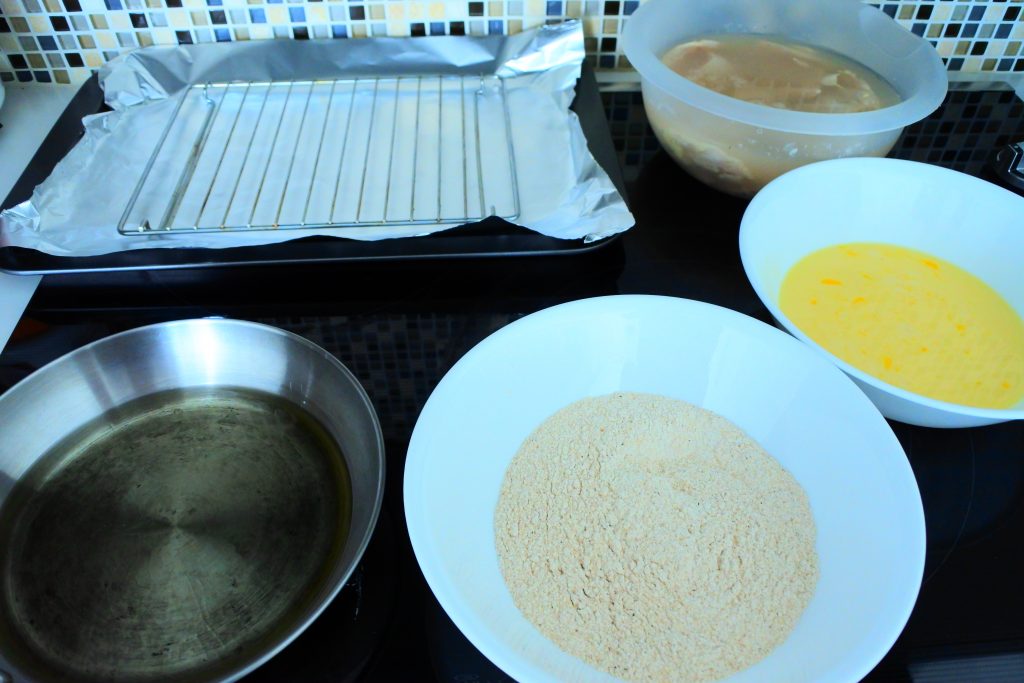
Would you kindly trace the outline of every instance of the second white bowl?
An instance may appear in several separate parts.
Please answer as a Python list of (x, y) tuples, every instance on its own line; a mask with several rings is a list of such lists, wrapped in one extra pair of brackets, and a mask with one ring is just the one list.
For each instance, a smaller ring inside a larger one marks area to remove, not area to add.
[(1024, 315), (1024, 229), (1024, 198), (978, 178), (936, 166), (903, 160), (862, 158), (827, 161), (793, 170), (766, 186), (750, 203), (742, 220), (739, 239), (742, 262), (751, 284), (772, 315), (785, 329), (826, 356), (853, 378), (886, 417), (910, 424), (932, 427), (971, 427), (1024, 418), (1024, 399), (1011, 409), (977, 408), (931, 399), (887, 383), (848, 364), (822, 348), (795, 325), (779, 308), (779, 293), (784, 276), (797, 261), (818, 249), (847, 242), (879, 242), (904, 246), (932, 254), (960, 266), (992, 286), (1018, 313)]

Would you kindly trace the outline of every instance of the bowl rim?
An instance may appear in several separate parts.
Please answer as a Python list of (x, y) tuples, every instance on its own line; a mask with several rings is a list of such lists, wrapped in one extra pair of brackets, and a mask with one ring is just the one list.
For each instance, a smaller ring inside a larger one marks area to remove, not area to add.
[[(639, 6), (626, 23), (622, 36), (623, 52), (640, 75), (644, 85), (651, 84), (674, 99), (711, 114), (752, 126), (788, 133), (816, 136), (850, 137), (896, 131), (927, 116), (938, 108), (945, 99), (948, 88), (948, 74), (937, 51), (923, 38), (903, 28), (880, 9), (856, 0), (817, 0), (823, 2), (858, 4), (861, 16), (893, 22), (897, 28), (919, 43), (912, 53), (929, 62), (927, 70), (922, 69), (921, 84), (913, 94), (894, 105), (871, 111), (850, 113), (823, 113), (794, 111), (748, 102), (722, 94), (693, 82), (670, 69), (644, 42), (642, 34), (645, 23), (656, 21), (655, 13), (659, 4), (668, 4), (676, 0), (649, 0)], [(686, 94), (686, 99), (680, 98), (676, 91)]]
[[(494, 345), (513, 328), (535, 323), (550, 316), (564, 314), (558, 309), (589, 307), (633, 301), (707, 309), (718, 315), (740, 318), (752, 329), (757, 328), (770, 335), (781, 335), (780, 340), (787, 336), (795, 345), (800, 343), (781, 330), (739, 311), (700, 300), (656, 294), (616, 294), (568, 301), (536, 311), (493, 332), (471, 348), (450, 368), (431, 394), (418, 417), (409, 442), (403, 475), (403, 506), (414, 555), (428, 585), (445, 612), (463, 635), (493, 663), (516, 680), (536, 680), (534, 668), (522, 657), (515, 657), (514, 649), (475, 624), (479, 620), (475, 612), (452, 607), (455, 582), (433, 554), (426, 552), (435, 548), (429, 538), (428, 528), (419, 512), (429, 504), (418, 475), (428, 465), (425, 445), (419, 443), (424, 437), (421, 419), (432, 411), (431, 405), (436, 393), (450, 374), (457, 372), (462, 361), (482, 347)], [(863, 401), (878, 417), (885, 434), (902, 458), (894, 462), (901, 480), (910, 487), (916, 513), (912, 525), (915, 538), (911, 552), (917, 568), (912, 574), (917, 577), (914, 587), (893, 601), (892, 618), (885, 627), (875, 630), (869, 656), (863, 657), (841, 676), (832, 672), (825, 680), (830, 683), (861, 680), (883, 659), (906, 627), (918, 599), (923, 581), (927, 546), (926, 523), (919, 485), (902, 445), (875, 405), (849, 378), (840, 372), (837, 378), (852, 385), (854, 400)], [(810, 360), (816, 355), (811, 352), (807, 358), (827, 372), (838, 369), (819, 356), (818, 361)], [(555, 681), (555, 677), (545, 673), (541, 679)]]
[(1019, 196), (979, 178), (947, 168), (909, 160), (881, 158), (842, 158), (813, 163), (793, 170), (771, 181), (750, 201), (741, 220), (739, 232), (739, 248), (742, 265), (749, 281), (759, 298), (774, 318), (780, 322), (790, 334), (823, 355), (852, 378), (901, 400), (933, 410), (961, 416), (998, 421), (1024, 420), (1024, 408), (987, 408), (964, 405), (927, 397), (891, 384), (865, 372), (834, 355), (806, 334), (786, 316), (774, 299), (768, 295), (767, 288), (754, 264), (755, 257), (749, 241), (756, 224), (749, 218), (751, 210), (774, 200), (773, 194), (793, 183), (799, 183), (805, 175), (818, 175), (835, 167), (866, 165), (877, 166), (881, 165), (897, 169), (902, 173), (918, 173), (925, 172), (952, 178), (969, 186), (979, 187), (983, 185), (998, 188), (1020, 201)]

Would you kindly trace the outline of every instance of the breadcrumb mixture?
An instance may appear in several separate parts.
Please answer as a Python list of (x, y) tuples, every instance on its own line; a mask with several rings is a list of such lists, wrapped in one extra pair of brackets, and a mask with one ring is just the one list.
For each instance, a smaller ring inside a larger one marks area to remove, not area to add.
[(814, 522), (805, 492), (789, 473), (738, 427), (715, 413), (681, 401), (650, 394), (620, 393), (575, 402), (546, 419), (524, 442), (506, 472), (495, 514), (496, 543), (502, 572), (517, 607), (545, 635), (565, 651), (625, 681), (715, 681), (757, 663), (787, 638), (813, 595), (818, 576)]

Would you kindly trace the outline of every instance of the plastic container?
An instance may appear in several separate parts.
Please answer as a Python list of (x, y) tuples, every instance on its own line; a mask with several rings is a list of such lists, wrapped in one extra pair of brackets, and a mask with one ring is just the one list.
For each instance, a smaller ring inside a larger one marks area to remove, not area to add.
[[(884, 156), (891, 149), (904, 127), (929, 115), (943, 102), (947, 88), (947, 75), (940, 58), (929, 43), (907, 31), (881, 11), (857, 0), (718, 0), (714, 2), (650, 0), (631, 16), (623, 33), (625, 55), (641, 75), (645, 109), (654, 132), (669, 154), (687, 171), (706, 184), (737, 196), (751, 196), (774, 178), (791, 169), (817, 161), (850, 156)], [(678, 43), (713, 34), (764, 34), (824, 48), (850, 58), (872, 70), (892, 85), (902, 99), (897, 105), (869, 112), (842, 114), (789, 111), (746, 102), (709, 90), (680, 76), (660, 61), (661, 56)]]

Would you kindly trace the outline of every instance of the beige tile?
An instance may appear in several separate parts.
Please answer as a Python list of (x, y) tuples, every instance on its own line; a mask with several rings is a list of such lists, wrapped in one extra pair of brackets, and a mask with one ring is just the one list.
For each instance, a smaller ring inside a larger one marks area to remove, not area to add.
[(87, 66), (94, 68), (101, 66), (103, 62), (100, 54), (94, 51), (91, 51), (83, 53), (83, 60)]
[(167, 11), (166, 16), (167, 14), (168, 26), (176, 28), (188, 28), (190, 25), (188, 13), (186, 10), (176, 8)]
[(54, 78), (57, 83), (62, 84), (70, 84), (71, 82), (68, 72), (64, 70), (58, 70), (53, 72)]
[(365, 24), (361, 22), (350, 24), (350, 28), (349, 28), (351, 36), (355, 38), (363, 38), (367, 37), (367, 30)]
[(523, 21), (518, 19), (511, 19), (506, 22), (508, 34), (513, 34), (520, 33), (523, 29)]
[(252, 39), (256, 40), (260, 40), (272, 38), (272, 28), (266, 24), (250, 25), (250, 34)]
[(77, 67), (69, 70), (72, 83), (77, 84), (82, 83), (90, 77), (92, 73), (91, 69), (83, 67)]
[(189, 14), (193, 26), (207, 26), (210, 22), (208, 14), (204, 11), (191, 11)]
[(322, 3), (308, 5), (306, 9), (307, 21), (310, 23), (325, 23), (329, 22), (328, 11), (326, 7), (324, 7)]
[(504, 10), (503, 3), (499, 1), (495, 0), (495, 1), (488, 2), (488, 15), (494, 17), (499, 17), (504, 15)]
[(174, 45), (177, 41), (173, 30), (166, 28), (154, 28), (152, 32), (154, 43), (158, 45)]
[(47, 66), (45, 61), (42, 55), (37, 53), (32, 53), (27, 55), (28, 62), (31, 68), (36, 69), (43, 69)]
[(603, 30), (604, 34), (609, 35), (614, 35), (618, 33), (619, 19), (606, 19), (603, 24)]
[(952, 8), (949, 3), (933, 3), (932, 5), (933, 9), (931, 17), (928, 21), (935, 22), (944, 22), (950, 19), (952, 12)]
[(250, 33), (249, 29), (240, 27), (235, 29), (234, 33), (234, 37), (236, 41), (248, 41), (250, 38)]
[(289, 20), (287, 10), (281, 6), (268, 6), (266, 9), (267, 23), (273, 25), (279, 25), (288, 24)]
[(52, 28), (48, 18), (44, 15), (29, 15), (28, 20), (29, 24), (34, 32), (44, 34), (52, 32)]
[(369, 5), (369, 15), (370, 19), (377, 21), (383, 20), (386, 18), (385, 13), (385, 9), (383, 5)]
[(93, 35), (83, 35), (85, 34), (77, 36), (79, 46), (83, 49), (94, 49), (96, 45)]
[(129, 30), (133, 28), (129, 16), (127, 12), (119, 11), (116, 12), (112, 12), (107, 15), (110, 26), (113, 29), (119, 31)]
[(104, 30), (110, 27), (109, 26), (106, 16), (99, 14), (90, 15), (90, 21), (94, 29), (99, 30)]
[(26, 18), (19, 16), (13, 16), (9, 19), (13, 30), (17, 33), (28, 33), (32, 31), (32, 27), (30, 27)]
[(446, 16), (446, 5), (442, 2), (431, 2), (428, 6), (428, 15), (431, 20), (443, 20)]
[(44, 4), (47, 9), (50, 13), (63, 13), (64, 9), (58, 0), (45, 0)]
[(398, 21), (392, 21), (387, 24), (388, 35), (392, 37), (405, 37), (410, 35), (410, 26), (408, 22)]
[(106, 31), (98, 32), (95, 35), (98, 46), (102, 49), (109, 50), (117, 48), (118, 46), (115, 35), (113, 33)]

